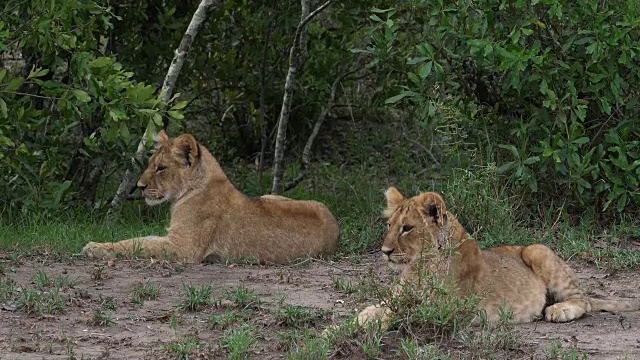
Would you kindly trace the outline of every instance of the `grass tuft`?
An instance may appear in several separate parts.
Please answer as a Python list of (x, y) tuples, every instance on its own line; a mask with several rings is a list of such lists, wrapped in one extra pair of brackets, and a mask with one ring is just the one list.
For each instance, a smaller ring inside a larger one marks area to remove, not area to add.
[(138, 305), (142, 305), (146, 300), (156, 300), (159, 296), (159, 287), (150, 283), (149, 281), (142, 283), (138, 284), (134, 289), (131, 295), (131, 302)]
[(255, 332), (256, 332), (255, 328), (248, 325), (246, 325), (236, 329), (232, 329), (229, 333), (226, 334), (222, 340), (222, 346), (227, 350), (229, 359), (236, 360), (248, 358), (248, 354), (256, 342)]
[(210, 285), (204, 285), (198, 288), (198, 287), (185, 284), (183, 288), (183, 299), (178, 306), (179, 310), (190, 311), (198, 311), (205, 307), (211, 305), (212, 301), (212, 289)]

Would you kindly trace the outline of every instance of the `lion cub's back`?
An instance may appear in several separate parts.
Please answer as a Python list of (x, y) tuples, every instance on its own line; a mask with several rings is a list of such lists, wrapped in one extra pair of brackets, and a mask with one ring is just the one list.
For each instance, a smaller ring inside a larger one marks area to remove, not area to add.
[(485, 297), (479, 306), (487, 311), (488, 316), (497, 320), (499, 316), (499, 307), (505, 304), (512, 309), (514, 322), (528, 322), (540, 316), (546, 303), (546, 285), (531, 270), (522, 260), (517, 251), (501, 251), (502, 249), (482, 250), (488, 268), (486, 273), (479, 282), (478, 292)]
[(338, 222), (329, 209), (322, 203), (311, 200), (297, 200), (275, 195), (267, 195), (254, 200), (256, 213), (251, 214), (261, 220), (256, 222), (269, 239), (268, 244), (275, 249), (276, 247), (283, 255), (292, 251), (297, 254), (288, 254), (295, 256), (303, 254), (314, 256), (334, 254), (338, 250), (340, 233)]

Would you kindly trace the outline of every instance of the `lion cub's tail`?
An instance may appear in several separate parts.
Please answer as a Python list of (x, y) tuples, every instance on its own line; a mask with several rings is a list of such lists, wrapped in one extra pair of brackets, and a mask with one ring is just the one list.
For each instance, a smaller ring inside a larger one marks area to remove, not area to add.
[(613, 313), (622, 312), (632, 311), (636, 311), (640, 310), (640, 299), (606, 299), (608, 300), (593, 298), (588, 298), (591, 305), (591, 311), (595, 312), (600, 311), (605, 311)]

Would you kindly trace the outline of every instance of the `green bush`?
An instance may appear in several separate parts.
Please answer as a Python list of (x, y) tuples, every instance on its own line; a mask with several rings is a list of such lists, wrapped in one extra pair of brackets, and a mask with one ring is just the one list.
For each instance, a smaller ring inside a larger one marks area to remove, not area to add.
[(548, 199), (558, 198), (582, 210), (604, 210), (614, 208), (621, 212), (631, 204), (638, 206), (640, 169), (639, 85), (640, 31), (640, 4), (635, 1), (550, 0), (512, 1), (430, 1), (414, 0), (383, 10), (373, 8), (369, 45), (360, 51), (371, 55), (370, 66), (380, 69), (392, 69), (387, 84), (402, 91), (386, 99), (388, 104), (404, 105), (414, 112), (416, 119), (427, 124), (434, 121), (438, 101), (444, 100), (457, 104), (469, 118), (468, 130), (491, 151), (489, 160), (498, 162), (498, 172), (507, 176), (509, 181), (532, 192), (549, 195)]
[(114, 16), (112, 9), (91, 1), (68, 0), (54, 3), (43, 0), (25, 2), (13, 1), (5, 8), (0, 26), (0, 50), (9, 50), (0, 62), (0, 202), (16, 210), (36, 210), (41, 213), (82, 202), (98, 207), (105, 203), (97, 201), (96, 195), (101, 179), (130, 164), (128, 160), (147, 124), (162, 125), (163, 116), (182, 117), (178, 110), (186, 104), (180, 103), (169, 109), (159, 100), (154, 87), (134, 80), (133, 73), (129, 72), (106, 50)]

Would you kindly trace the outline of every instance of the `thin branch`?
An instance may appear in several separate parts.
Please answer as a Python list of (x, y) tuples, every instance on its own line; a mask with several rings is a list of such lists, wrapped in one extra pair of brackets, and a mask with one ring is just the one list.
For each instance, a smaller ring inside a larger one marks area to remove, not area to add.
[(2, 93), (3, 93), (26, 96), (43, 99), (47, 100), (51, 99), (53, 100), (57, 100), (61, 98), (49, 96), (45, 96), (27, 93), (22, 92), (4, 91), (0, 91)]
[[(213, 0), (202, 0), (194, 14), (182, 39), (177, 49), (175, 50), (174, 57), (170, 65), (163, 83), (160, 99), (166, 103), (169, 101), (173, 92), (178, 76), (186, 58), (186, 54), (193, 42), (202, 24), (207, 18), (207, 11), (214, 4)], [(127, 169), (113, 199), (110, 204), (109, 215), (115, 210), (119, 210), (124, 199), (135, 187), (136, 174), (129, 169)], [(135, 169), (138, 163), (142, 163), (146, 148), (146, 144), (154, 121), (150, 121), (147, 126), (143, 135), (138, 145), (135, 155), (131, 160)], [(164, 128), (168, 125), (165, 121)]]
[[(285, 82), (284, 90), (283, 101), (279, 118), (274, 157), (273, 183), (271, 192), (279, 195), (282, 191), (282, 180), (284, 172), (283, 160), (284, 158), (284, 149), (286, 141), (286, 133), (291, 107), (296, 72), (298, 71), (300, 58), (297, 54), (299, 47), (307, 45), (300, 41), (302, 33), (305, 29), (306, 24), (318, 14), (331, 4), (332, 0), (329, 0), (312, 12), (308, 14), (308, 0), (301, 0), (302, 13), (301, 14), (301, 20), (296, 30), (289, 55), (289, 68)], [(300, 53), (305, 54), (304, 48)]]
[(358, 71), (360, 69), (353, 69), (342, 73), (336, 78), (331, 87), (330, 95), (326, 106), (321, 111), (318, 117), (311, 133), (304, 147), (301, 159), (302, 161), (300, 172), (293, 180), (284, 186), (284, 191), (287, 191), (296, 187), (305, 177), (309, 168), (311, 149), (320, 129), (326, 118), (333, 108), (335, 104), (338, 85), (348, 76)]
[(266, 77), (266, 72), (268, 56), (268, 46), (270, 42), (274, 23), (272, 18), (269, 23), (267, 34), (263, 49), (262, 58), (262, 65), (260, 71), (260, 82), (261, 86), (260, 95), (260, 113), (261, 135), (261, 148), (258, 163), (258, 184), (262, 184), (262, 176), (264, 168), (264, 157), (268, 140), (265, 117)]

